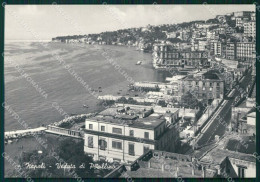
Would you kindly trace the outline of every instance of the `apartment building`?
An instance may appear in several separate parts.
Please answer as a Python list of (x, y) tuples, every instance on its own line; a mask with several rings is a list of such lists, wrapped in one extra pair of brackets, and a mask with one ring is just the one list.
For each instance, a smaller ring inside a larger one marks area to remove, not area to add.
[(168, 44), (156, 44), (154, 45), (153, 58), (153, 64), (155, 68), (168, 66), (169, 67), (184, 67), (195, 66), (206, 65), (208, 61), (208, 53), (205, 51), (198, 51), (184, 50), (180, 50)]
[(196, 76), (190, 75), (180, 81), (179, 86), (179, 96), (180, 96), (187, 92), (191, 92), (199, 99), (220, 99), (224, 97), (224, 81), (220, 79), (219, 78), (216, 74), (207, 74), (207, 73), (200, 76)]
[(212, 41), (210, 44), (211, 55), (220, 56), (222, 56), (222, 43), (219, 41)]
[(254, 42), (238, 42), (237, 44), (236, 55), (237, 59), (243, 60), (245, 61), (255, 59), (256, 53), (255, 55), (256, 47), (256, 43)]
[(139, 110), (135, 109), (132, 110), (129, 106), (125, 107), (112, 107), (102, 112), (95, 117), (86, 119), (85, 124), (85, 132), (84, 141), (85, 139), (84, 152), (93, 157), (94, 160), (104, 160), (108, 161), (130, 163), (151, 149), (157, 149), (165, 151), (174, 151), (175, 149), (178, 138), (177, 124), (168, 124), (163, 114), (150, 114), (154, 111), (147, 108)]
[(208, 44), (207, 40), (194, 40), (191, 45), (192, 45), (191, 50), (194, 51), (206, 51), (206, 49), (208, 45)]
[(232, 60), (236, 59), (236, 44), (232, 42), (227, 42), (225, 54), (227, 55), (225, 55), (226, 59)]
[(235, 19), (236, 23), (236, 27), (242, 27), (244, 23), (243, 17), (238, 17), (236, 18)]
[(251, 21), (244, 23), (244, 35), (248, 37), (251, 37), (255, 39), (256, 37), (256, 21)]

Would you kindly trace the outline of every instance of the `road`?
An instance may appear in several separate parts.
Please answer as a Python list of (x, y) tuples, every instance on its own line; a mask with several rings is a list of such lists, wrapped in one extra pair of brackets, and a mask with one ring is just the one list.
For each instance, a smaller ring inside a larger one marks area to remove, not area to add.
[[(229, 99), (231, 100), (225, 100), (222, 105), (214, 114), (212, 118), (209, 122), (211, 122), (208, 128), (203, 132), (201, 137), (198, 139), (197, 144), (199, 146), (205, 145), (211, 142), (215, 139), (215, 135), (222, 136), (223, 136), (230, 121), (231, 117), (231, 108), (234, 101), (234, 99)], [(239, 85), (239, 88), (242, 88), (244, 91), (250, 82), (251, 82), (252, 78), (250, 71), (242, 80)], [(233, 89), (233, 94), (230, 95), (233, 97), (240, 96), (240, 93), (238, 89)], [(223, 119), (222, 121), (220, 120)]]

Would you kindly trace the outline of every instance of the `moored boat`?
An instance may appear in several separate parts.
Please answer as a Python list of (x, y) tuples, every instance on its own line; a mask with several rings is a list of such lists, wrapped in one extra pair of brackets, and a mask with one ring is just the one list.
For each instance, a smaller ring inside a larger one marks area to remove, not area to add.
[(139, 61), (135, 64), (137, 65), (141, 65), (142, 61)]

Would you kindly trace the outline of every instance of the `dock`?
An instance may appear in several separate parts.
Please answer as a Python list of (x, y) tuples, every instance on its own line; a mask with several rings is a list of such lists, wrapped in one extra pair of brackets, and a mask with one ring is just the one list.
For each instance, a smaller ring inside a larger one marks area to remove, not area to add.
[(47, 128), (45, 127), (40, 127), (38, 128), (30, 129), (22, 130), (8, 131), (4, 133), (5, 138), (6, 140), (11, 139), (22, 138), (20, 137), (30, 136), (36, 134), (43, 134)]

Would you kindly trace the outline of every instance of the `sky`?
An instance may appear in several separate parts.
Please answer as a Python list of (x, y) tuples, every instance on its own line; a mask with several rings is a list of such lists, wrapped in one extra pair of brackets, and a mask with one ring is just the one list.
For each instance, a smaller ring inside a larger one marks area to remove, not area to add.
[(100, 33), (106, 31), (111, 31), (121, 29), (137, 27), (143, 27), (149, 25), (171, 24), (199, 20), (205, 20), (213, 18), (217, 15), (222, 15), (233, 12), (242, 11), (255, 11), (255, 5), (250, 5), (5, 5), (5, 40), (51, 40), (52, 37), (71, 35), (82, 35), (92, 33)]

